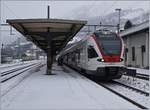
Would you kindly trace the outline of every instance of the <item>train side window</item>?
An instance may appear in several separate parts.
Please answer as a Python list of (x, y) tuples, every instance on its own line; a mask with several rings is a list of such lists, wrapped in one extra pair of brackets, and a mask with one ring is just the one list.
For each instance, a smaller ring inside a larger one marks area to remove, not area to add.
[(98, 57), (98, 55), (95, 50), (93, 46), (88, 46), (88, 58), (94, 58)]
[(80, 50), (77, 50), (77, 55), (78, 63), (80, 63)]
[(135, 47), (132, 47), (132, 61), (135, 61)]

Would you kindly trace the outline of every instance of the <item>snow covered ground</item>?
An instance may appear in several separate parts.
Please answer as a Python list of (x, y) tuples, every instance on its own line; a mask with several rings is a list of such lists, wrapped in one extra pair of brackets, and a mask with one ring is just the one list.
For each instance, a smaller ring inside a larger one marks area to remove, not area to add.
[[(44, 63), (45, 63), (45, 62), (38, 60), (40, 61), (34, 61), (34, 63), (32, 62), (31, 61), (29, 65), (29, 63), (25, 65), (26, 66), (30, 65), (32, 66), (30, 66), (28, 67), (14, 72), (10, 74), (6, 75), (6, 77), (4, 76), (2, 77), (1, 75), (1, 80), (2, 82), (4, 78), (5, 80), (8, 76), (8, 78), (14, 75), (18, 74), (20, 75), (17, 75), (17, 76), (10, 79), (6, 81), (1, 83), (1, 96), (3, 96), (14, 87), (18, 84), (26, 77), (32, 73), (33, 71), (34, 70), (38, 67)], [(21, 66), (17, 66), (17, 68), (20, 67), (21, 67)], [(25, 66), (24, 65), (22, 66), (23, 67)], [(18, 73), (22, 72), (21, 73), (21, 74)], [(30, 64), (35, 64), (33, 65)], [(11, 66), (10, 68), (12, 68)], [(15, 68), (14, 66), (13, 68)]]
[(27, 61), (15, 63), (5, 64), (0, 64), (0, 68), (1, 70), (6, 68), (15, 67), (17, 66), (26, 64), (38, 61), (39, 60), (33, 60), (31, 61)]
[(15, 65), (10, 66), (12, 65), (10, 65), (7, 67), (0, 68), (1, 69), (1, 73), (12, 70), (13, 69), (18, 69), (22, 67), (24, 67), (37, 63), (39, 61), (33, 61), (31, 62), (30, 62), (26, 63), (28, 62)]
[[(116, 80), (117, 81), (124, 84), (129, 86), (132, 87), (139, 89), (148, 93), (149, 93), (149, 80), (145, 80), (130, 76), (123, 75), (121, 78)], [(111, 88), (118, 92), (119, 92), (139, 103), (147, 107), (149, 107), (149, 96), (145, 96), (141, 94), (135, 92), (131, 90), (125, 89), (127, 88), (122, 88), (118, 86), (114, 86), (113, 83)], [(149, 75), (149, 70), (145, 69), (136, 68), (132, 67), (128, 67), (128, 69), (136, 69), (136, 73), (138, 73), (142, 74)]]
[(109, 88), (110, 88), (118, 93), (122, 94), (123, 96), (127, 97), (132, 100), (133, 100), (138, 103), (148, 108), (149, 108), (149, 96), (146, 96), (136, 92), (131, 89), (130, 89), (120, 86), (116, 84), (110, 83), (104, 83), (104, 85), (108, 87)]
[(116, 109), (118, 110), (123, 109), (130, 110), (128, 109), (137, 110), (139, 109), (136, 106), (125, 100), (116, 95), (102, 87), (90, 80), (66, 67), (63, 68), (59, 67), (55, 64), (53, 65), (53, 69), (52, 73), (55, 75), (44, 75), (46, 71), (46, 66), (41, 68), (41, 71), (37, 72), (35, 72), (24, 80), (17, 86), (10, 91), (5, 95), (2, 98), (1, 103), (2, 101), (1, 107), (2, 109), (19, 110), (29, 110), (33, 109), (40, 110), (49, 109), (47, 110), (61, 109), (66, 110), (77, 109), (81, 110), (82, 109), (88, 110), (86, 109), (92, 109), (90, 110), (97, 109), (103, 110), (105, 109), (109, 110)]
[(20, 65), (26, 63), (24, 62), (19, 62), (17, 63), (4, 64), (0, 64), (0, 68), (5, 68), (15, 66)]
[(142, 90), (146, 92), (149, 92), (149, 81), (148, 80), (138, 79), (140, 78), (135, 78), (128, 76), (123, 75), (121, 78), (116, 80), (117, 81), (118, 81), (124, 84), (138, 89)]

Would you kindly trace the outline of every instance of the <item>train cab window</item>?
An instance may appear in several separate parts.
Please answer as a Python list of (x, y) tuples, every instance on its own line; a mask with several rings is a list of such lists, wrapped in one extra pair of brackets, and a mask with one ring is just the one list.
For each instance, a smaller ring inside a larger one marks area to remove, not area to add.
[(95, 34), (96, 38), (98, 42), (98, 43), (100, 46), (102, 50), (105, 55), (120, 55), (121, 53), (121, 48), (122, 44), (121, 46), (121, 40), (117, 35), (116, 33), (108, 32), (104, 33), (106, 32), (98, 32), (96, 33)]
[(95, 50), (93, 46), (88, 46), (88, 58), (94, 58), (98, 57), (98, 55)]

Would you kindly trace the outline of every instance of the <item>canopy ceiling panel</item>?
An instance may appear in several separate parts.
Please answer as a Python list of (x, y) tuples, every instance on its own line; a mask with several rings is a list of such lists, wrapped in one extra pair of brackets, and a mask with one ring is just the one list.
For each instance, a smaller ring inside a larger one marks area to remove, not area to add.
[(65, 28), (63, 27), (67, 28), (71, 28), (71, 24), (60, 24), (56, 25), (55, 23), (31, 23), (33, 24), (29, 23), (26, 23), (22, 25), (28, 28), (46, 28), (50, 26), (51, 24), (51, 28)]
[(29, 40), (31, 41), (40, 48), (46, 52), (47, 52), (47, 48), (49, 44), (49, 37), (51, 40), (51, 44), (53, 52), (53, 54), (56, 54), (56, 51), (60, 52), (59, 51), (66, 46), (66, 45), (80, 30), (87, 22), (86, 21), (74, 20), (55, 19), (14, 19), (12, 20), (8, 19), (7, 22), (8, 23), (18, 31)]

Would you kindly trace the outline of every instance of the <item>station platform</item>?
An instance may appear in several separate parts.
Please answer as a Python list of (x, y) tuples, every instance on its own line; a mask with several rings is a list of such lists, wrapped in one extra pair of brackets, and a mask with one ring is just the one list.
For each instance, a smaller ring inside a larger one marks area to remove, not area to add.
[(96, 109), (105, 110), (113, 110), (111, 109), (123, 110), (121, 109), (128, 110), (139, 110), (136, 106), (129, 102), (123, 99), (111, 92), (102, 87), (90, 80), (81, 75), (65, 66), (61, 67), (54, 63), (53, 66), (52, 71), (53, 75), (45, 75), (46, 71), (46, 66), (42, 67), (39, 71), (32, 74), (21, 82), (21, 83), (14, 88), (10, 91), (4, 96), (2, 97), (1, 102), (1, 106), (2, 110), (47, 110), (58, 110), (56, 109), (64, 110), (68, 109), (69, 110), (82, 110), (80, 109), (89, 110), (98, 110)]

